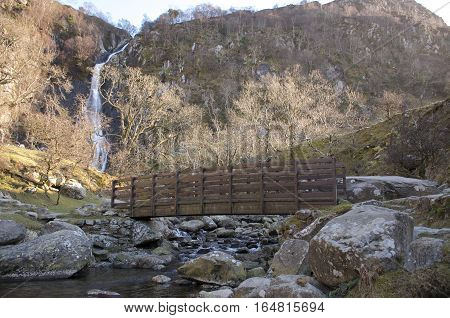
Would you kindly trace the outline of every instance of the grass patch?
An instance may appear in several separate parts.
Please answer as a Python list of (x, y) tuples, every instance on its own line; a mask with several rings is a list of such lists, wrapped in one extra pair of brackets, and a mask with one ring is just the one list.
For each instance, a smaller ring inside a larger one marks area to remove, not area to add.
[(353, 205), (349, 201), (343, 200), (341, 200), (338, 205), (320, 208), (318, 211), (320, 216), (325, 216), (334, 214), (339, 215), (343, 214), (351, 210)]
[(32, 230), (37, 231), (41, 230), (43, 226), (40, 222), (16, 213), (0, 213), (0, 220), (10, 220), (23, 225), (28, 229)]
[(450, 267), (448, 263), (439, 263), (430, 268), (419, 270), (413, 273), (408, 272), (402, 269), (386, 273), (378, 277), (371, 287), (363, 287), (355, 286), (347, 295), (347, 297), (354, 298), (368, 297), (375, 298), (399, 298), (438, 297), (450, 297)]
[(86, 198), (82, 200), (78, 200), (63, 196), (60, 197), (60, 201), (58, 205), (56, 205), (58, 193), (54, 192), (48, 192), (48, 198), (42, 190), (38, 190), (38, 192), (32, 194), (23, 192), (10, 192), (13, 198), (25, 203), (34, 205), (44, 207), (50, 210), (50, 211), (68, 214), (72, 213), (75, 209), (83, 206), (87, 204), (100, 204), (101, 200), (98, 196), (88, 191)]

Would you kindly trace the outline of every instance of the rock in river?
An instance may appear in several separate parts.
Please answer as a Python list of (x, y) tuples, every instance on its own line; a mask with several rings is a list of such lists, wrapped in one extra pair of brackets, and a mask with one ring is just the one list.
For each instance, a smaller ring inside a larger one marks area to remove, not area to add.
[(26, 227), (21, 224), (19, 224), (13, 221), (7, 220), (0, 220), (0, 246), (4, 245), (8, 245), (17, 243), (24, 239), (26, 235)]
[(286, 274), (294, 275), (297, 274), (306, 274), (309, 268), (307, 260), (308, 253), (309, 247), (309, 243), (303, 240), (292, 239), (284, 242), (277, 253), (275, 253), (271, 266), (272, 272), (274, 276)]
[(345, 214), (335, 218), (328, 222), (310, 242), (309, 261), (312, 271), (317, 279), (328, 286), (336, 286), (359, 276), (361, 272), (381, 272), (394, 269), (398, 266), (399, 260), (405, 257), (408, 246), (412, 240), (413, 226), (412, 218), (408, 215), (394, 210), (372, 205), (358, 205)]
[(92, 256), (91, 242), (85, 234), (75, 231), (64, 230), (41, 236), (31, 241), (9, 247), (0, 248), (0, 277), (14, 279), (49, 279), (66, 278), (70, 277), (82, 269), (90, 263)]
[(177, 270), (182, 277), (212, 284), (234, 286), (238, 284), (246, 278), (246, 271), (242, 263), (233, 258), (232, 256), (223, 252), (215, 251), (201, 256), (186, 263)]
[(162, 233), (155, 231), (151, 228), (145, 223), (141, 222), (134, 222), (133, 224), (132, 231), (132, 235), (133, 245), (142, 247), (143, 246), (148, 246), (155, 242), (159, 241), (162, 237)]
[(126, 269), (135, 268), (140, 268), (149, 269), (156, 268), (160, 265), (167, 265), (167, 261), (161, 257), (156, 255), (151, 254), (144, 251), (140, 251), (136, 250), (136, 251), (121, 252), (109, 255), (109, 260), (115, 268), (128, 268)]
[(205, 223), (203, 221), (199, 220), (188, 220), (190, 221), (185, 221), (180, 224), (179, 225), (178, 227), (182, 230), (189, 232), (197, 232), (200, 230), (205, 227)]
[(313, 278), (305, 276), (293, 275), (281, 275), (271, 280), (270, 286), (266, 289), (265, 298), (318, 298), (325, 297), (325, 295), (322, 291), (318, 289), (315, 282)]

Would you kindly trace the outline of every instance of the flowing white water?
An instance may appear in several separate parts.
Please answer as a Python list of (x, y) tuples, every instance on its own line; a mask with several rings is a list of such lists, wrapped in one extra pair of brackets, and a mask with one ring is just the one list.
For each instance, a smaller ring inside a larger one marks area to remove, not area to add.
[(103, 172), (105, 171), (108, 160), (109, 149), (110, 147), (103, 130), (101, 121), (102, 107), (102, 103), (99, 90), (100, 88), (100, 76), (103, 66), (109, 62), (112, 57), (124, 51), (128, 45), (127, 43), (120, 49), (109, 55), (106, 61), (95, 65), (92, 77), (90, 92), (87, 107), (87, 112), (94, 129), (93, 141), (94, 145), (94, 154), (91, 166)]

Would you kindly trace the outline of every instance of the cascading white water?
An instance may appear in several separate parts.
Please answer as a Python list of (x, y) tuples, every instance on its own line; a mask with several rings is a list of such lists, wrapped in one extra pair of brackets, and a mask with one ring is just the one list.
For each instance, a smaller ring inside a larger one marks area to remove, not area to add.
[(92, 77), (90, 92), (87, 107), (87, 112), (94, 129), (93, 141), (94, 145), (94, 154), (91, 166), (103, 172), (105, 171), (108, 160), (109, 148), (109, 144), (104, 134), (101, 121), (102, 107), (102, 103), (99, 90), (100, 88), (100, 77), (103, 66), (109, 62), (112, 57), (124, 51), (128, 45), (127, 43), (120, 49), (109, 55), (106, 61), (95, 65)]

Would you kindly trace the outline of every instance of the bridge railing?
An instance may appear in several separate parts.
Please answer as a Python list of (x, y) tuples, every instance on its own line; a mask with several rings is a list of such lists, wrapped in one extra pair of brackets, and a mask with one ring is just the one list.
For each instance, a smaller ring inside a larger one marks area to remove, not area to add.
[(230, 215), (240, 215), (265, 214), (269, 215), (284, 214), (291, 214), (302, 208), (331, 205), (337, 204), (338, 192), (345, 190), (345, 167), (341, 164), (337, 164), (335, 158), (321, 158), (312, 160), (302, 161), (298, 160), (282, 166), (272, 166), (266, 164), (242, 167), (231, 167), (224, 169), (200, 169), (196, 171), (153, 174), (146, 176), (125, 178), (113, 181), (112, 188), (111, 206), (115, 208), (129, 209), (131, 218), (145, 218), (173, 216)]

